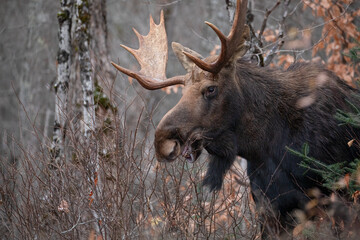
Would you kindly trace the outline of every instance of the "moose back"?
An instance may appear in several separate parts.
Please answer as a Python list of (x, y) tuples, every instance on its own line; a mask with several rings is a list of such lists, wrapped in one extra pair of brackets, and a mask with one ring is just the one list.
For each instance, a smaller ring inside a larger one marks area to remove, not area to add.
[(220, 55), (203, 58), (200, 54), (177, 43), (172, 43), (172, 47), (180, 62), (187, 71), (186, 75), (167, 78), (165, 73), (167, 58), (167, 40), (164, 25), (163, 12), (158, 25), (150, 17), (150, 33), (144, 37), (135, 31), (139, 39), (139, 49), (135, 50), (124, 46), (138, 61), (141, 67), (141, 71), (133, 71), (111, 63), (120, 71), (136, 79), (145, 89), (154, 90), (177, 84), (183, 85), (182, 98), (162, 119), (156, 129), (154, 142), (158, 161), (172, 162), (180, 156), (191, 162), (196, 161), (204, 148), (209, 154), (208, 170), (202, 183), (212, 190), (220, 189), (226, 172), (232, 165), (238, 155), (248, 160), (247, 170), (251, 185), (251, 189), (257, 204), (265, 202), (272, 204), (271, 211), (280, 216), (280, 224), (286, 224), (290, 213), (297, 208), (303, 208), (308, 200), (307, 190), (316, 187), (321, 187), (321, 179), (316, 174), (309, 172), (299, 166), (302, 159), (286, 151), (286, 146), (299, 151), (304, 143), (309, 143), (311, 156), (325, 163), (354, 160), (356, 152), (346, 143), (360, 133), (348, 126), (340, 126), (334, 117), (337, 109), (350, 110), (346, 100), (357, 101), (353, 96), (357, 91), (347, 85), (333, 73), (316, 64), (300, 63), (291, 66), (285, 71), (275, 69), (258, 67), (242, 58), (248, 50), (249, 30), (245, 23), (247, 0), (238, 0), (234, 23), (227, 37), (213, 24), (206, 22), (217, 34), (222, 44)]

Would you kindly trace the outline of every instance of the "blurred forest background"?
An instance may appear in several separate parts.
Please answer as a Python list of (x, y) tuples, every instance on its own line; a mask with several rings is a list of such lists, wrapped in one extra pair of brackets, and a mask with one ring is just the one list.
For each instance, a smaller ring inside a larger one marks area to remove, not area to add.
[[(116, 72), (110, 65), (110, 60), (132, 69), (139, 67), (135, 60), (120, 44), (137, 48), (138, 41), (132, 27), (144, 35), (148, 33), (150, 13), (159, 22), (160, 9), (164, 9), (168, 42), (176, 41), (206, 56), (217, 53), (219, 43), (217, 37), (204, 21), (214, 23), (226, 34), (230, 29), (235, 1), (227, 0), (73, 0), (50, 1), (46, 0), (2, 0), (0, 10), (0, 173), (0, 239), (97, 239), (210, 238), (253, 239), (259, 237), (254, 208), (248, 194), (247, 183), (239, 160), (228, 176), (222, 192), (214, 195), (201, 187), (201, 180), (207, 157), (192, 166), (181, 160), (168, 165), (156, 164), (152, 143), (154, 130), (161, 117), (181, 98), (181, 88), (164, 91), (146, 91), (136, 82)], [(249, 7), (248, 20), (253, 32), (249, 59), (258, 65), (284, 68), (297, 61), (312, 61), (324, 64), (351, 85), (356, 86), (360, 75), (359, 59), (360, 37), (360, 2), (348, 0), (251, 0)], [(59, 67), (63, 62), (59, 53), (59, 22), (64, 22), (67, 16), (70, 20), (69, 79), (65, 86), (66, 102), (58, 103)], [(89, 102), (83, 98), (84, 84), (82, 73), (87, 52), (88, 58), (91, 94)], [(170, 49), (167, 75), (172, 76), (185, 73)], [(90, 126), (84, 126), (87, 106), (97, 114)], [(55, 131), (60, 129), (61, 149), (56, 149)], [(57, 113), (62, 119), (58, 125), (53, 126)], [(299, 230), (294, 236), (301, 238), (303, 229)], [(56, 110), (59, 105), (65, 107)]]

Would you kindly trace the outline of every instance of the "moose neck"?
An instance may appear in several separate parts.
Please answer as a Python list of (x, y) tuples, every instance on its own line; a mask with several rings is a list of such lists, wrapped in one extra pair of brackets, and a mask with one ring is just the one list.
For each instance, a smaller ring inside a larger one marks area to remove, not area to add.
[(286, 77), (282, 71), (272, 70), (265, 68), (261, 68), (244, 61), (239, 61), (237, 67), (237, 80), (240, 86), (239, 99), (240, 104), (239, 106), (241, 114), (240, 114), (237, 128), (238, 144), (238, 155), (239, 155), (249, 160), (261, 158), (263, 154), (269, 155), (261, 151), (277, 151), (267, 148), (274, 142), (285, 142), (290, 132), (289, 124), (286, 120), (288, 115), (292, 115), (296, 111), (287, 100), (290, 98), (282, 80)]

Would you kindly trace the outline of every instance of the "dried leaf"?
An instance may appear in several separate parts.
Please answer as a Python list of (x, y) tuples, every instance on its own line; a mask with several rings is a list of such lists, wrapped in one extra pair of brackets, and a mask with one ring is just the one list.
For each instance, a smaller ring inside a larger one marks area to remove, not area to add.
[(357, 203), (357, 199), (358, 199), (360, 195), (360, 191), (358, 190), (357, 190), (353, 193), (352, 197), (354, 201), (355, 205)]
[(336, 182), (335, 187), (338, 189), (342, 189), (346, 187), (347, 187), (347, 183), (345, 177), (341, 178)]
[(290, 55), (283, 55), (279, 56), (279, 63), (277, 64), (281, 65), (285, 65), (284, 66), (285, 69), (289, 67), (294, 61), (294, 56)]
[(356, 139), (353, 139), (351, 140), (347, 143), (350, 148), (353, 144), (355, 140)]
[(94, 200), (93, 198), (89, 198), (89, 207), (91, 207), (92, 203)]
[(67, 201), (63, 200), (59, 203), (61, 204), (58, 206), (58, 211), (61, 212), (69, 213), (70, 212), (69, 209), (69, 205)]
[(313, 199), (311, 200), (305, 205), (305, 209), (308, 210), (312, 209), (317, 206), (318, 206), (318, 201), (317, 199)]
[(293, 215), (298, 223), (302, 223), (306, 222), (307, 218), (306, 213), (303, 211), (299, 209), (295, 209), (297, 210), (294, 210)]
[(101, 235), (97, 235), (95, 231), (95, 230), (92, 229), (90, 232), (88, 239), (89, 240), (101, 240), (103, 239)]
[(263, 36), (266, 42), (274, 42), (276, 40), (276, 36), (273, 30), (269, 29), (266, 29), (263, 34)]
[(348, 173), (347, 173), (344, 178), (344, 179), (347, 189), (349, 189), (350, 178), (350, 174)]
[(95, 177), (94, 181), (95, 187), (97, 185), (98, 181), (98, 176), (97, 172), (94, 173)]
[(151, 226), (154, 227), (158, 226), (162, 221), (160, 217), (154, 217), (156, 218), (152, 218), (151, 221)]
[[(329, 9), (331, 6), (329, 0), (321, 0), (321, 4), (323, 8), (327, 9)], [(321, 9), (322, 9), (322, 8), (318, 8)]]
[(299, 32), (298, 28), (294, 27), (291, 27), (288, 31), (288, 32), (287, 34), (290, 39), (295, 39), (297, 35)]
[(300, 224), (295, 227), (293, 231), (293, 237), (299, 237), (302, 232), (306, 229), (313, 229), (314, 227), (314, 223), (311, 221), (307, 221), (307, 222)]
[(217, 55), (217, 51), (221, 49), (221, 46), (219, 45), (215, 45), (214, 47), (210, 52), (210, 56), (212, 56)]
[(88, 240), (95, 240), (95, 231), (93, 230), (91, 230), (89, 235)]
[(330, 218), (331, 222), (331, 227), (333, 230), (336, 225), (336, 222), (334, 217), (332, 217)]

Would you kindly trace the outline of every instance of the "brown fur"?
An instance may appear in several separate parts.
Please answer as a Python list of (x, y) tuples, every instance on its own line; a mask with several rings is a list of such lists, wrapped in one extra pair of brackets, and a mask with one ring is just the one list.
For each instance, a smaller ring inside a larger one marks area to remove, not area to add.
[[(286, 145), (298, 151), (304, 143), (309, 143), (311, 156), (325, 163), (331, 163), (343, 161), (351, 161), (358, 155), (353, 149), (348, 147), (346, 143), (359, 132), (348, 126), (340, 126), (334, 117), (337, 109), (350, 110), (345, 100), (348, 99), (355, 104), (359, 102), (354, 96), (357, 91), (347, 85), (331, 72), (318, 65), (307, 63), (295, 64), (285, 71), (275, 69), (258, 67), (240, 59), (237, 63), (229, 64), (216, 75), (205, 72), (194, 66), (183, 90), (183, 96), (179, 102), (160, 122), (155, 135), (155, 146), (159, 160), (174, 160), (186, 147), (190, 147), (197, 159), (204, 147), (210, 155), (208, 169), (204, 182), (212, 190), (221, 188), (224, 175), (231, 166), (237, 155), (248, 159), (248, 173), (251, 183), (251, 187), (257, 203), (271, 203), (272, 211), (280, 213), (281, 224), (289, 223), (289, 215), (295, 208), (302, 208), (307, 201), (307, 190), (314, 187), (321, 187), (320, 177), (298, 166), (301, 159), (287, 152)], [(172, 154), (164, 155), (160, 147), (164, 141), (170, 139), (176, 143)], [(209, 86), (216, 86), (217, 95), (206, 98)]]

